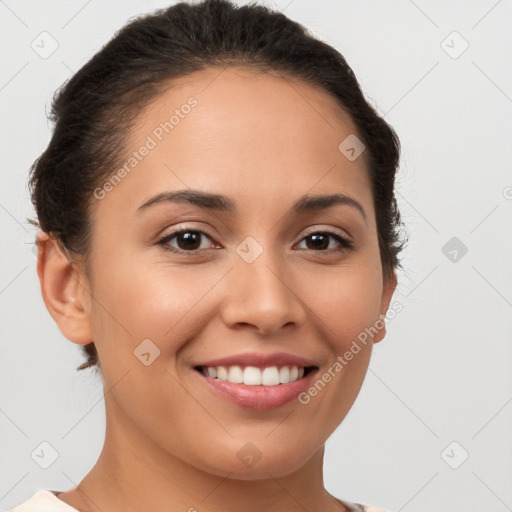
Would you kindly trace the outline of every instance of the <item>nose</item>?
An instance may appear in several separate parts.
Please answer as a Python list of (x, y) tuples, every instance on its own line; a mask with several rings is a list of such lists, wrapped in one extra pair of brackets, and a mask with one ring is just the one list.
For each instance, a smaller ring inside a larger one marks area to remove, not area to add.
[(278, 263), (273, 259), (267, 257), (265, 250), (256, 261), (248, 263), (242, 259), (237, 259), (234, 267), (229, 276), (229, 281), (226, 287), (226, 296), (221, 311), (221, 317), (223, 321), (229, 328), (238, 329), (244, 326), (249, 326), (260, 333), (268, 335), (273, 334), (284, 328), (290, 329), (303, 323), (306, 315), (304, 305), (299, 295), (299, 287), (291, 271), (284, 272), (284, 263)]

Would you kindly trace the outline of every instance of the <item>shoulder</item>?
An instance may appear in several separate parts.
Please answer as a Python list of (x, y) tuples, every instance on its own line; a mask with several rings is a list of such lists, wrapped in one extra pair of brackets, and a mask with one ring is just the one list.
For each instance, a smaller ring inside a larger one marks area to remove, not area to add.
[(77, 510), (66, 503), (58, 499), (54, 492), (49, 490), (39, 489), (30, 498), (14, 508), (9, 512), (78, 512)]
[(351, 502), (338, 500), (351, 512), (391, 512), (389, 510), (374, 506)]

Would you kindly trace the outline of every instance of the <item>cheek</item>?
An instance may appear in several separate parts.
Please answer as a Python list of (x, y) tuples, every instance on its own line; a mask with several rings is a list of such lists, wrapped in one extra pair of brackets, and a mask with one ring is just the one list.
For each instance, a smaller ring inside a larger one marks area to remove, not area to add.
[[(178, 350), (180, 341), (192, 336), (191, 328), (199, 327), (198, 316), (204, 317), (204, 308), (209, 304), (208, 295), (225, 272), (225, 269), (194, 265), (173, 265), (162, 259), (155, 262), (139, 261), (137, 256), (126, 257), (118, 252), (103, 250), (103, 256), (98, 254), (96, 260), (105, 262), (95, 274), (95, 295), (93, 303), (93, 331), (102, 337), (97, 339), (97, 344), (104, 344), (103, 350), (106, 354), (116, 349), (115, 357), (117, 361), (125, 354), (127, 358), (133, 356), (133, 350), (145, 339), (150, 338), (162, 351), (167, 349)], [(171, 341), (176, 339), (176, 346), (168, 347)]]
[(314, 286), (309, 285), (302, 295), (312, 314), (311, 321), (316, 322), (319, 328), (323, 328), (323, 335), (338, 352), (345, 349), (359, 334), (375, 324), (379, 317), (380, 305), (382, 290), (382, 284), (379, 265), (368, 266), (363, 263), (342, 267), (336, 270), (328, 269), (322, 274), (317, 273), (313, 280)]
[[(220, 465), (219, 475), (236, 460), (239, 439), (233, 440), (205, 411), (201, 403), (196, 402), (180, 384), (167, 364), (179, 350), (215, 320), (222, 302), (230, 300), (230, 293), (237, 284), (229, 274), (223, 279), (230, 266), (214, 265), (172, 265), (162, 258), (152, 263), (145, 262), (129, 251), (114, 251), (95, 256), (103, 264), (95, 274), (94, 331), (102, 335), (97, 341), (99, 355), (105, 378), (112, 390), (108, 395), (109, 409), (126, 415), (167, 450), (204, 467), (205, 457), (210, 466), (205, 468), (214, 473)], [(229, 427), (243, 434), (260, 435), (261, 450), (274, 454), (293, 467), (298, 466), (327, 438), (345, 416), (355, 400), (365, 375), (371, 351), (371, 343), (361, 346), (360, 352), (338, 370), (337, 357), (344, 355), (361, 332), (376, 321), (380, 299), (380, 268), (375, 261), (361, 261), (335, 267), (309, 265), (287, 275), (286, 281), (293, 293), (291, 300), (299, 300), (305, 309), (308, 332), (314, 332), (323, 352), (332, 355), (332, 361), (328, 361), (334, 375), (324, 386), (319, 386), (307, 405), (303, 405), (267, 439), (249, 426)], [(153, 340), (162, 350), (162, 357), (150, 366), (143, 366), (132, 351), (146, 338)], [(276, 447), (289, 445), (291, 439), (302, 448), (295, 453), (297, 460), (291, 460), (288, 452), (280, 452)], [(209, 438), (221, 440), (212, 447)], [(315, 383), (328, 369), (324, 368)], [(233, 455), (226, 463), (227, 452)], [(173, 436), (168, 436), (172, 425)]]
[(311, 298), (311, 304), (315, 304), (314, 316), (318, 318), (315, 322), (321, 336), (329, 347), (329, 358), (325, 365), (315, 376), (310, 386), (300, 398), (300, 402), (311, 417), (310, 424), (327, 437), (347, 415), (358, 395), (367, 372), (372, 350), (372, 328), (378, 318), (379, 290), (370, 283), (364, 286), (362, 281), (349, 274), (344, 279), (329, 285), (328, 292), (324, 293), (318, 290)]
[[(170, 339), (192, 338), (194, 331), (217, 312), (215, 307), (219, 297), (214, 289), (226, 272), (226, 268), (220, 265), (198, 265), (172, 264), (161, 257), (150, 263), (130, 250), (120, 251), (115, 248), (121, 245), (112, 243), (103, 245), (102, 252), (95, 255), (96, 260), (104, 263), (95, 270), (95, 310), (93, 330), (101, 336), (109, 346), (117, 346), (116, 357), (119, 361), (119, 349), (129, 347), (128, 355), (133, 355), (133, 351), (144, 339), (149, 338), (162, 348), (180, 348), (168, 346)], [(374, 324), (378, 317), (382, 284), (379, 264), (373, 253), (367, 257), (355, 259), (350, 263), (336, 267), (328, 266), (313, 266), (288, 275), (289, 285), (306, 309), (307, 321), (322, 331), (322, 336), (339, 353), (366, 328)], [(229, 285), (230, 280), (228, 275), (221, 288)], [(225, 288), (223, 294), (229, 296), (229, 289)]]

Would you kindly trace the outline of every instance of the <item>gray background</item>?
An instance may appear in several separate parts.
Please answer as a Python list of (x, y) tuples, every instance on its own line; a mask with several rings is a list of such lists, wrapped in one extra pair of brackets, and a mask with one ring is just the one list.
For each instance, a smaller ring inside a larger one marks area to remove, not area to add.
[[(388, 336), (375, 348), (367, 378), (352, 411), (326, 444), (325, 477), (327, 489), (338, 497), (382, 506), (394, 511), (512, 511), (512, 415), (511, 354), (512, 314), (512, 37), (512, 2), (508, 0), (450, 1), (352, 1), (268, 0), (263, 3), (277, 8), (338, 49), (353, 68), (368, 99), (399, 133), (403, 150), (397, 193), (409, 237), (395, 298), (404, 308), (388, 325)], [(0, 281), (0, 511), (21, 503), (39, 488), (66, 490), (75, 486), (92, 467), (102, 447), (105, 424), (101, 382), (91, 371), (75, 372), (82, 360), (78, 347), (62, 336), (41, 300), (33, 250), (34, 230), (24, 219), (34, 215), (26, 184), (29, 166), (45, 148), (51, 134), (45, 115), (53, 91), (84, 63), (131, 17), (170, 4), (164, 1), (0, 1), (0, 129), (1, 133), (0, 206), (1, 246)], [(40, 467), (30, 456), (45, 441), (55, 448), (59, 457), (47, 470)], [(44, 59), (30, 47), (45, 30), (59, 43), (56, 52)]]

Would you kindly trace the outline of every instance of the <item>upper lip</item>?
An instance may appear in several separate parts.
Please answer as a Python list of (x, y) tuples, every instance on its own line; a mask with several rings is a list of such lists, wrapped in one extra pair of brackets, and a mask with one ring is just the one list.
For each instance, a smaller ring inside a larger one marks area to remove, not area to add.
[(308, 359), (293, 354), (281, 352), (280, 353), (266, 354), (252, 352), (248, 352), (211, 360), (194, 365), (195, 366), (211, 367), (226, 366), (249, 366), (262, 367), (281, 366), (285, 365), (289, 366), (308, 367), (316, 366), (314, 362)]

